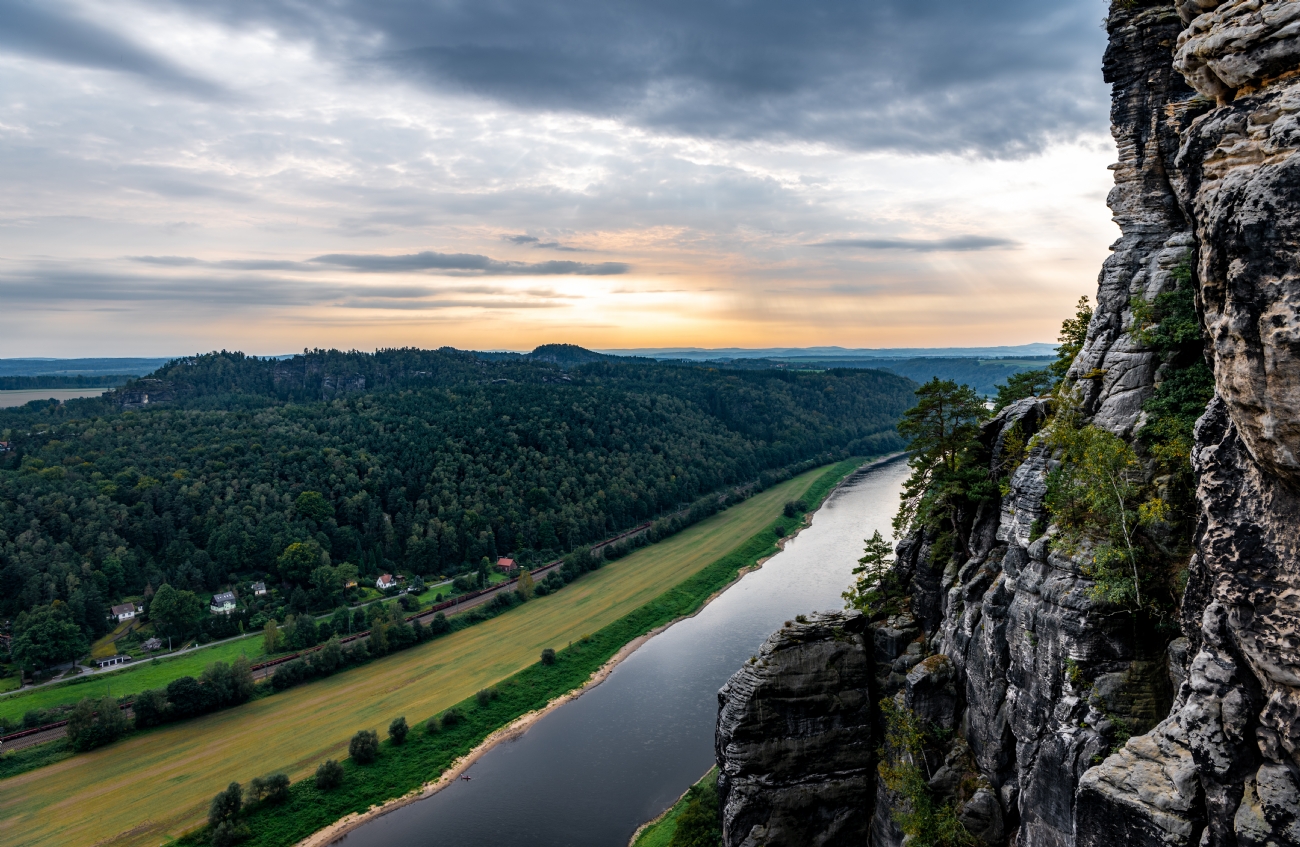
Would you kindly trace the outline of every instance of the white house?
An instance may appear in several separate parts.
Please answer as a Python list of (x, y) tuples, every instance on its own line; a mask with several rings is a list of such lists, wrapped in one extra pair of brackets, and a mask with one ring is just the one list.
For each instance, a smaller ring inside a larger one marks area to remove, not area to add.
[(257, 582), (252, 584), (252, 589), (255, 596), (262, 596), (267, 594), (267, 590), (264, 582)]
[(376, 588), (382, 591), (389, 590), (397, 586), (397, 580), (390, 574), (382, 574), (378, 579), (376, 583)]
[(236, 596), (231, 592), (223, 592), (213, 596), (210, 605), (210, 613), (215, 614), (228, 614), (234, 611), (236, 607)]
[(135, 617), (138, 612), (134, 603), (128, 603), (126, 604), (118, 605), (111, 607), (111, 614), (119, 623)]

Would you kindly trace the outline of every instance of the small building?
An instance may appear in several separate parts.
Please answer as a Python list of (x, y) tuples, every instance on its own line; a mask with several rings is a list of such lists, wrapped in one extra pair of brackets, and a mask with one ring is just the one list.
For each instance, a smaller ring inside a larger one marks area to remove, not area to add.
[(515, 561), (511, 558), (505, 557), (500, 557), (496, 563), (496, 567), (503, 572), (508, 572), (516, 567)]
[(210, 613), (215, 614), (229, 614), (235, 610), (237, 601), (233, 592), (222, 592), (213, 596), (210, 605)]
[(382, 591), (386, 591), (394, 588), (397, 586), (397, 582), (391, 574), (382, 574), (376, 582), (376, 588)]
[(101, 658), (96, 660), (96, 664), (99, 669), (124, 664), (130, 660), (130, 657), (122, 654)]
[(126, 604), (116, 605), (111, 608), (111, 614), (119, 623), (134, 618), (137, 613), (137, 609), (134, 603), (128, 603)]
[(267, 594), (266, 586), (264, 582), (257, 582), (252, 584), (252, 590), (255, 596), (262, 596)]
[(4, 453), (10, 451), (12, 447), (11, 443), (7, 441), (0, 441), (0, 453)]
[(160, 638), (156, 637), (151, 637), (143, 642), (141, 645), (141, 649), (148, 652), (156, 651), (162, 649), (162, 642)]

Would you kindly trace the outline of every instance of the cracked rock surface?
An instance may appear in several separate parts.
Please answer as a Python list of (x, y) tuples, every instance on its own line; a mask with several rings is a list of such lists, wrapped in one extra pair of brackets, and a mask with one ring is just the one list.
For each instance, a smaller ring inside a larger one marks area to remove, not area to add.
[[(1033, 441), (1012, 472), (1003, 502), (956, 516), (964, 545), (917, 531), (898, 544), (895, 574), (911, 595), (908, 609), (872, 624), (852, 617), (861, 652), (823, 634), (841, 624), (818, 618), (773, 635), (759, 664), (741, 669), (719, 696), (718, 754), (723, 770), (726, 845), (867, 843), (898, 847), (906, 842), (890, 810), (897, 802), (874, 777), (873, 703), (891, 697), (938, 728), (943, 747), (925, 753), (929, 789), (984, 844), (1023, 847), (1300, 847), (1300, 0), (1128, 0), (1111, 5), (1104, 72), (1112, 87), (1112, 128), (1119, 154), (1108, 202), (1121, 233), (1100, 273), (1094, 316), (1070, 372), (1086, 421), (1133, 442), (1162, 373), (1160, 357), (1133, 332), (1133, 298), (1149, 300), (1176, 287), (1175, 268), (1191, 267), (1217, 393), (1196, 428), (1192, 457), (1199, 513), (1177, 629), (1150, 626), (1096, 599), (1083, 561), (1052, 549), (1056, 534), (1043, 507), (1049, 473), (1059, 464), (1048, 446)], [(993, 469), (1001, 467), (1012, 427), (1023, 445), (1049, 418), (1044, 400), (1013, 403), (985, 427), (979, 442)], [(801, 711), (802, 691), (840, 712)]]
[(869, 823), (873, 764), (872, 704), (869, 688), (873, 670), (871, 634), (860, 612), (811, 614), (805, 621), (792, 621), (767, 640), (755, 661), (740, 668), (720, 691), (716, 743), (725, 844), (750, 846), (855, 845), (863, 843)]

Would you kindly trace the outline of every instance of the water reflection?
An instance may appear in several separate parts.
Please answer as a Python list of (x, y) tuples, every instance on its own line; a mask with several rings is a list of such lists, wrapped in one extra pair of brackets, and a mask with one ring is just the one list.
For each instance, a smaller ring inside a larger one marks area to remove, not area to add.
[(761, 569), (748, 575), (693, 618), (680, 622), (646, 643), (612, 672), (604, 683), (542, 718), (520, 737), (493, 748), (467, 771), (473, 781), (458, 781), (437, 794), (372, 821), (341, 840), (344, 847), (377, 847), (381, 845), (471, 847), (622, 847), (640, 823), (659, 814), (712, 765), (716, 691), (782, 622), (801, 612), (838, 608), (865, 539), (876, 528), (887, 534), (907, 467), (898, 460), (857, 473), (822, 506), (812, 524)]

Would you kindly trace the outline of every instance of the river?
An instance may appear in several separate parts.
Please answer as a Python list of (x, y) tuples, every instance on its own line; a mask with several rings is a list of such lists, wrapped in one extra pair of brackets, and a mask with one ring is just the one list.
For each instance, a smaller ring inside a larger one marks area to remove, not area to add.
[(519, 737), (492, 748), (465, 772), (472, 780), (458, 780), (440, 792), (364, 824), (337, 842), (345, 847), (500, 847), (623, 847), (640, 824), (659, 815), (712, 765), (718, 690), (780, 625), (798, 613), (842, 607), (841, 593), (848, 584), (865, 538), (878, 528), (887, 537), (907, 467), (900, 459), (854, 473), (819, 509), (810, 525), (759, 570), (747, 575), (692, 618), (677, 623), (651, 639), (619, 664), (604, 682), (546, 715)]

